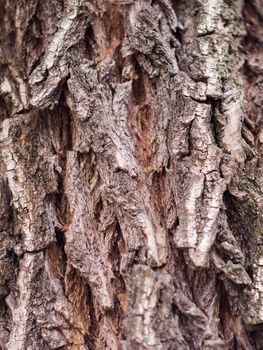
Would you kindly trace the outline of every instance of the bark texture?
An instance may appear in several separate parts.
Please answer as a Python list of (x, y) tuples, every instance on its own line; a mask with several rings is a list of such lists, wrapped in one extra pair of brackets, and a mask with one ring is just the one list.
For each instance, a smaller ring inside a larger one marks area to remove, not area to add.
[(0, 314), (0, 348), (4, 350), (42, 350), (46, 349), (99, 350), (192, 350), (263, 349), (263, 50), (263, 0), (255, 0), (0, 0)]

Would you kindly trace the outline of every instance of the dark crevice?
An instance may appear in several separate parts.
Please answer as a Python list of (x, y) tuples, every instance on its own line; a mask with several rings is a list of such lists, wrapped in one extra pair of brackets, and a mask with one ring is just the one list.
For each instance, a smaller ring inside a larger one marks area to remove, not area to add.
[(219, 296), (220, 294), (219, 309), (219, 314), (218, 316), (220, 321), (219, 326), (219, 333), (223, 338), (224, 339), (228, 339), (231, 334), (232, 336), (232, 332), (229, 322), (230, 324), (231, 316), (231, 309), (228, 298), (228, 294), (222, 281), (218, 281), (218, 288), (220, 291)]
[(143, 76), (144, 76), (143, 70), (137, 60), (135, 60), (135, 65), (134, 65), (137, 78), (133, 80), (132, 87), (132, 92), (133, 90), (132, 97), (132, 101), (134, 105), (139, 105), (145, 101), (146, 99), (146, 93), (145, 89)]
[(220, 101), (213, 100), (209, 99), (208, 102), (210, 103), (211, 107), (211, 127), (214, 140), (216, 145), (221, 149), (222, 147), (221, 143), (220, 130), (220, 126), (218, 123), (217, 119), (218, 107), (220, 103)]
[(87, 333), (84, 338), (85, 339), (85, 343), (88, 347), (90, 350), (95, 348), (96, 340), (98, 338), (99, 334), (98, 325), (98, 321), (96, 317), (95, 307), (93, 301), (93, 297), (91, 289), (89, 285), (87, 285), (86, 290), (86, 303), (88, 307), (89, 313), (89, 328)]
[(254, 278), (253, 267), (252, 265), (249, 265), (246, 270), (247, 270), (247, 272), (252, 281), (253, 282), (254, 282)]
[(61, 230), (57, 229), (56, 228), (55, 232), (57, 244), (60, 248), (63, 253), (63, 255), (65, 259), (66, 262), (67, 258), (64, 248), (65, 244), (65, 238), (64, 234)]
[[(262, 44), (262, 38), (260, 34), (260, 27), (262, 31), (263, 26), (262, 25), (262, 17), (260, 13), (252, 1), (245, 0), (245, 4), (243, 10), (243, 14), (245, 21), (246, 28), (248, 33), (248, 36), (244, 38), (245, 42), (246, 42), (249, 37), (250, 39), (250, 43), (254, 42), (254, 48), (257, 47), (257, 44)], [(253, 47), (249, 45), (249, 48), (253, 50)]]
[[(1, 95), (0, 98), (0, 106), (1, 110), (0, 117), (0, 123), (5, 119), (9, 117), (11, 109), (10, 110), (10, 106), (8, 106), (5, 100)], [(0, 68), (1, 70), (1, 65)]]
[(100, 218), (103, 208), (103, 203), (101, 197), (96, 204), (94, 212), (94, 215), (97, 222), (98, 220), (99, 222)]
[(95, 43), (95, 38), (93, 30), (91, 25), (90, 25), (86, 28), (84, 36), (84, 40), (86, 47), (86, 56), (90, 61), (94, 60), (95, 54), (94, 50), (94, 46), (96, 42)]
[(165, 171), (166, 173), (165, 167), (162, 167), (161, 171), (157, 172), (155, 171), (152, 175), (152, 196), (154, 197), (154, 201), (156, 208), (156, 210), (159, 214), (161, 219), (161, 223), (165, 222), (166, 210), (163, 200), (165, 196)]
[(255, 325), (249, 333), (250, 333), (250, 337), (253, 344), (254, 343), (255, 350), (262, 350), (263, 348), (263, 323)]
[(188, 143), (188, 152), (184, 153), (182, 153), (182, 159), (186, 157), (190, 157), (192, 153), (193, 149), (192, 140), (192, 127), (194, 122), (194, 118), (189, 124), (188, 129), (188, 135), (187, 139)]
[(33, 62), (30, 68), (29, 75), (30, 76), (34, 70), (40, 63), (42, 59), (44, 56), (45, 52), (44, 52), (34, 61)]
[(112, 262), (116, 276), (115, 282), (117, 283), (116, 288), (117, 292), (124, 292), (125, 288), (125, 286), (122, 275), (121, 274), (121, 256), (126, 253), (124, 252), (126, 251), (124, 237), (123, 239), (123, 234), (119, 223), (117, 219), (116, 221), (115, 230), (114, 238), (113, 236), (111, 248), (109, 252), (109, 258)]
[(184, 72), (189, 76), (191, 75), (188, 63), (186, 48), (184, 41), (184, 32), (182, 29), (178, 28), (175, 34), (174, 33), (174, 38), (173, 40), (172, 38), (170, 43), (173, 48), (174, 46), (175, 55), (177, 59), (178, 66), (180, 70), (180, 71)]
[(226, 208), (226, 213), (230, 230), (232, 231), (240, 246), (242, 251), (245, 253), (247, 260), (246, 264), (249, 265), (251, 264), (251, 256), (253, 240), (252, 237), (255, 230), (254, 224), (255, 214), (253, 210), (247, 202), (240, 202), (233, 196), (227, 191), (225, 191), (223, 198), (224, 203)]
[[(10, 337), (9, 336), (12, 328), (12, 312), (5, 300), (0, 297), (0, 314), (2, 323), (1, 327), (3, 330), (2, 334), (0, 334), (0, 349), (2, 350), (6, 349), (5, 345), (5, 339)], [(4, 332), (6, 332), (8, 336), (5, 338), (5, 336)]]
[(261, 97), (263, 89), (263, 76), (262, 67), (263, 51), (262, 47), (263, 43), (262, 41), (263, 31), (262, 19), (255, 3), (246, 0), (243, 10), (244, 21), (246, 26), (247, 34), (242, 41), (240, 50), (244, 55), (244, 64), (241, 71), (241, 75), (243, 82), (244, 90), (246, 101), (246, 117), (243, 124), (242, 133), (243, 138), (250, 147), (255, 149), (260, 155), (262, 152), (262, 145), (259, 138), (262, 127), (261, 114), (262, 116), (262, 99)]

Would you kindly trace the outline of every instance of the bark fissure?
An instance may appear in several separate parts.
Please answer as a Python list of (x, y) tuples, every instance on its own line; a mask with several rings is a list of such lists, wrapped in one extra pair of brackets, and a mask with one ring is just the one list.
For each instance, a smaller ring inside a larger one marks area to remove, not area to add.
[(262, 134), (263, 14), (260, 0), (244, 1), (98, 0), (49, 0), (45, 2), (20, 0), (1, 2), (0, 45), (0, 210), (0, 347), (13, 350), (36, 349), (168, 349), (261, 349), (263, 316), (262, 209)]

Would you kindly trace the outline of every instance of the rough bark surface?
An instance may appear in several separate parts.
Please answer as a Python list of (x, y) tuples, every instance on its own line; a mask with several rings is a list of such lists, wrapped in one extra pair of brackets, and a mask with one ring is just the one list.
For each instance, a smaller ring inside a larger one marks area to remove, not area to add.
[(263, 0), (45, 0), (0, 0), (0, 314), (0, 349), (16, 350), (70, 349), (75, 350), (94, 349), (125, 350), (263, 349), (263, 53)]

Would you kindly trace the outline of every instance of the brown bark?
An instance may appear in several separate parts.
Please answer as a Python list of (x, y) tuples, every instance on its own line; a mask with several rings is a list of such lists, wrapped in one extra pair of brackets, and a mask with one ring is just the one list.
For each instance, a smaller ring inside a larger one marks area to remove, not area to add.
[(263, 80), (263, 0), (191, 0), (183, 1), (161, 0), (0, 0), (0, 110), (1, 114), (0, 151), (0, 348), (9, 350), (76, 349), (158, 349), (262, 349), (263, 299), (263, 195), (262, 166), (263, 136), (262, 132)]

